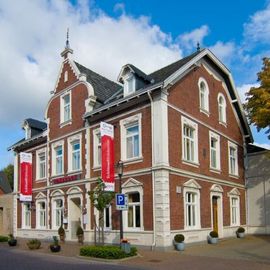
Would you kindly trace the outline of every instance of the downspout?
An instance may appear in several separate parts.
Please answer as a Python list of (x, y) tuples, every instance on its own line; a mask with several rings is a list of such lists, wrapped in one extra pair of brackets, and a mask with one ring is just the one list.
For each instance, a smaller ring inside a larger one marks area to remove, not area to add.
[[(248, 232), (249, 211), (248, 213), (249, 208), (248, 191), (248, 179), (247, 175), (248, 167), (248, 160), (247, 149), (246, 144), (245, 137), (243, 137), (244, 145), (244, 171), (245, 187), (245, 202), (246, 218), (246, 227)], [(241, 225), (241, 220), (240, 223)]]
[(151, 246), (151, 250), (153, 251), (156, 245), (156, 219), (155, 202), (155, 185), (153, 169), (154, 163), (154, 153), (153, 140), (154, 132), (153, 128), (154, 120), (153, 105), (153, 101), (150, 90), (149, 92), (147, 92), (147, 93), (151, 103), (151, 136), (152, 146), (151, 144), (152, 150), (152, 195), (153, 213), (153, 241)]

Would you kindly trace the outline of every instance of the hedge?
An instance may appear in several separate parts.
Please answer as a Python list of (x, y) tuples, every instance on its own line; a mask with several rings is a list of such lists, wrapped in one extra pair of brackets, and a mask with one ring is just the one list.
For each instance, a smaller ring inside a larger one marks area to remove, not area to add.
[(137, 255), (137, 248), (135, 247), (131, 247), (131, 252), (128, 254), (127, 254), (119, 248), (121, 247), (115, 246), (85, 246), (80, 249), (80, 255), (83, 256), (93, 257), (97, 258), (114, 259), (119, 259), (133, 256)]
[(4, 236), (0, 235), (0, 242), (8, 242), (8, 236)]

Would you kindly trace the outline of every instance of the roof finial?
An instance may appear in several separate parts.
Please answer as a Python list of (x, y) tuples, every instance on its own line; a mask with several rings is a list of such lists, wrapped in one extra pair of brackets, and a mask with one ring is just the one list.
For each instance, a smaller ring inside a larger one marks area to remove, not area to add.
[(65, 60), (68, 56), (70, 52), (72, 55), (73, 51), (70, 47), (69, 40), (69, 28), (67, 28), (66, 41), (66, 45), (64, 50), (61, 54), (62, 58), (63, 56)]
[(65, 48), (68, 49), (70, 48), (69, 41), (69, 28), (67, 28), (67, 33), (66, 46)]
[(199, 52), (201, 50), (200, 45), (199, 41), (198, 43), (197, 41), (197, 52)]

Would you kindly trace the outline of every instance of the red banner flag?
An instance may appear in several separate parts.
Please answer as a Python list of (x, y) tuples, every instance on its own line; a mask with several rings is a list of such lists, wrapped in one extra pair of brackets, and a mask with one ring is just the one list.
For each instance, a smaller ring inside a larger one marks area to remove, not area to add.
[(102, 171), (102, 175), (101, 176), (103, 181), (105, 185), (105, 190), (108, 191), (114, 191), (115, 187), (114, 170), (114, 129), (113, 125), (105, 123), (106, 122), (101, 122), (100, 124), (101, 138), (102, 160), (101, 167)]
[(20, 153), (20, 201), (32, 201), (32, 154), (30, 153)]

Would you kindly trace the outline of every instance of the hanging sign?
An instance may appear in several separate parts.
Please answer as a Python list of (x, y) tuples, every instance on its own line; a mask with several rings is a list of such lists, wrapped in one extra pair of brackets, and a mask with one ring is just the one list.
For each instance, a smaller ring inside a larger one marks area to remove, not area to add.
[(22, 153), (24, 152), (20, 153), (20, 201), (32, 201), (32, 154), (30, 153)]
[(101, 122), (100, 124), (101, 140), (101, 150), (102, 154), (101, 171), (101, 176), (103, 181), (105, 185), (105, 191), (114, 191), (115, 187), (114, 172), (114, 129), (113, 125), (105, 123), (106, 122)]

